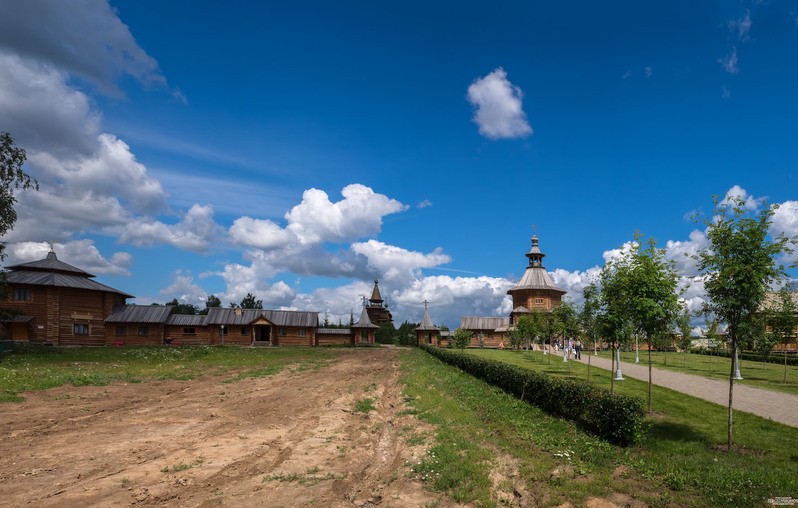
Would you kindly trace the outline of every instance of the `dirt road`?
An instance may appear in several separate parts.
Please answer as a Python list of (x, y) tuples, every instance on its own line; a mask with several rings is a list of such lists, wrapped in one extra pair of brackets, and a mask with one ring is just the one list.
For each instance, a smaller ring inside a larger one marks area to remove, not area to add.
[[(440, 507), (455, 505), (447, 499), (425, 490), (412, 474), (410, 464), (422, 457), (432, 440), (410, 447), (407, 435), (430, 431), (412, 415), (403, 413), (397, 349), (343, 350), (331, 363), (319, 369), (303, 370), (288, 368), (276, 375), (229, 382), (231, 376), (185, 381), (165, 381), (97, 387), (64, 387), (24, 394), (26, 402), (0, 406), (0, 506), (270, 506), (421, 506), (437, 502)], [(354, 410), (356, 401), (373, 398), (375, 410), (365, 413)]]

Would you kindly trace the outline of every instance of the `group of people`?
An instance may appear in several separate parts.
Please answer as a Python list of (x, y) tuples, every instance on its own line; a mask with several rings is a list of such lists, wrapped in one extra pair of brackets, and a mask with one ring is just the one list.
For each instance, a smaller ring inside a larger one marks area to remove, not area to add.
[(561, 347), (560, 339), (554, 339), (553, 344), (555, 352), (559, 352), (561, 348), (565, 356), (569, 359), (574, 358), (572, 359), (581, 360), (581, 354), (583, 347), (580, 339), (575, 340), (571, 339), (564, 339)]

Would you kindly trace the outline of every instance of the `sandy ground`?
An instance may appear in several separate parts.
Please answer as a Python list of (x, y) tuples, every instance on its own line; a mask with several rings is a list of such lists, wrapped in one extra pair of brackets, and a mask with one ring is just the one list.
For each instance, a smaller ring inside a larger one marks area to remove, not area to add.
[[(425, 490), (411, 472), (410, 463), (420, 460), (432, 440), (410, 447), (407, 437), (413, 433), (431, 435), (430, 428), (402, 410), (409, 409), (402, 400), (397, 349), (347, 350), (326, 366), (315, 370), (286, 369), (274, 376), (229, 382), (230, 376), (186, 381), (166, 381), (96, 387), (64, 387), (24, 394), (26, 402), (0, 405), (0, 506), (268, 506), (455, 506), (449, 499)], [(376, 409), (366, 414), (354, 411), (356, 400), (374, 398)]]

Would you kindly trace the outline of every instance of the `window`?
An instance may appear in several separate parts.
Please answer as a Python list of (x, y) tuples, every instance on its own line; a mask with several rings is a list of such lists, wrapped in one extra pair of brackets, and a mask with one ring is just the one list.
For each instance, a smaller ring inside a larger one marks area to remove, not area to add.
[(196, 329), (193, 327), (184, 327), (183, 330), (183, 335), (195, 335), (196, 333)]
[(244, 336), (249, 334), (248, 333), (247, 327), (242, 326), (240, 330), (240, 335)]
[(89, 326), (88, 324), (80, 323), (75, 323), (73, 326), (73, 331), (74, 335), (88, 335), (89, 333)]
[(538, 305), (542, 305), (544, 303), (544, 299), (542, 298), (535, 298), (534, 301), (534, 303)]
[(285, 336), (287, 334), (286, 329), (287, 328), (282, 327), (280, 328), (279, 329), (279, 335), (281, 336)]
[(29, 288), (19, 287), (15, 287), (12, 291), (12, 299), (15, 301), (30, 301), (31, 299)]
[(124, 326), (117, 326), (115, 331), (115, 335), (118, 336), (125, 336), (126, 334), (126, 327)]
[(141, 336), (147, 336), (149, 335), (149, 331), (148, 326), (139, 326), (138, 329), (138, 335)]
[(304, 329), (300, 329), (298, 332), (299, 337), (305, 337), (306, 335), (306, 330)]

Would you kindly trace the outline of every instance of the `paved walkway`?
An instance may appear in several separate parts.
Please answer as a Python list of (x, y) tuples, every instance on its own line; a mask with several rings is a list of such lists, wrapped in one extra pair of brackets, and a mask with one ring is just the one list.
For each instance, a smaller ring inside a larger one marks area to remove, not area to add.
[[(790, 394), (766, 390), (735, 383), (734, 390), (733, 406), (735, 410), (751, 413), (787, 425), (798, 428), (798, 396)], [(654, 368), (652, 372), (652, 380), (654, 384), (728, 407), (728, 380), (722, 381), (689, 374)], [(642, 361), (638, 364), (621, 362), (622, 376), (648, 381), (648, 365)], [(611, 371), (611, 359), (591, 355), (591, 366)], [(581, 363), (587, 363), (587, 350), (582, 355)]]

